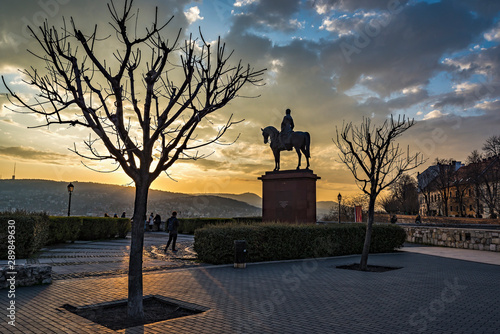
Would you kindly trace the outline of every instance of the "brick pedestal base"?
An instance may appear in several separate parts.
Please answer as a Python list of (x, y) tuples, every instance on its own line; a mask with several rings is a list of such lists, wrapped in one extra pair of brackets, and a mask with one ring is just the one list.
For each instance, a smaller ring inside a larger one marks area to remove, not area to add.
[(259, 178), (262, 182), (263, 186), (263, 205), (262, 209), (263, 217), (263, 221), (275, 221), (295, 223), (316, 223), (316, 181), (320, 178), (310, 170), (291, 170), (289, 171), (267, 172)]

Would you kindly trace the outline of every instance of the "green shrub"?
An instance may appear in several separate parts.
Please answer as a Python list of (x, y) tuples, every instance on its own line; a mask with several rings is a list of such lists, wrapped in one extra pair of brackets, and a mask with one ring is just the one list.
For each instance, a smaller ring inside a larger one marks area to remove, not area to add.
[(118, 220), (122, 218), (100, 217), (82, 217), (82, 226), (79, 237), (79, 240), (93, 240), (114, 238), (119, 232), (118, 225)]
[(128, 218), (115, 218), (117, 225), (118, 237), (121, 238), (126, 238), (127, 234), (131, 231), (131, 220)]
[[(239, 225), (225, 225), (211, 226), (195, 230), (194, 250), (198, 253), (198, 259), (203, 262), (217, 264), (232, 263), (234, 259), (234, 240), (247, 240), (247, 261), (251, 262), (294, 259), (335, 256), (361, 253), (363, 248), (366, 224), (297, 225), (265, 223), (267, 224)], [(384, 225), (374, 225), (370, 253), (390, 252), (399, 247), (404, 243), (406, 235), (403, 229), (398, 226)]]
[[(44, 213), (30, 213), (22, 211), (18, 211), (14, 212), (0, 212), (0, 259), (8, 259), (9, 244), (15, 246), (15, 258), (20, 259), (27, 258), (42, 248), (47, 243), (49, 232), (49, 217)], [(10, 239), (11, 243), (9, 243), (9, 220), (13, 220), (15, 223), (10, 225), (15, 228), (10, 231), (15, 231), (14, 236), (15, 239)]]
[(263, 221), (261, 216), (257, 216), (253, 217), (237, 217), (233, 218), (233, 221), (237, 223), (251, 224), (254, 223), (262, 223)]
[(82, 225), (82, 217), (67, 217), (51, 216), (50, 219), (48, 244), (63, 243), (67, 241), (72, 241), (78, 240), (80, 233)]
[(235, 222), (230, 218), (180, 218), (179, 221), (179, 227), (178, 229), (179, 233), (190, 234), (194, 234), (196, 229), (202, 228), (208, 225), (225, 224)]
[(22, 211), (14, 212), (0, 212), (0, 259), (8, 259), (9, 232), (8, 225), (9, 220), (13, 220), (15, 228), (15, 258), (18, 259), (26, 258), (37, 252), (45, 245), (50, 244), (62, 243), (67, 241), (107, 239), (117, 237), (125, 237), (131, 228), (131, 224), (130, 219), (126, 218), (63, 217), (49, 216), (43, 213), (30, 213)]

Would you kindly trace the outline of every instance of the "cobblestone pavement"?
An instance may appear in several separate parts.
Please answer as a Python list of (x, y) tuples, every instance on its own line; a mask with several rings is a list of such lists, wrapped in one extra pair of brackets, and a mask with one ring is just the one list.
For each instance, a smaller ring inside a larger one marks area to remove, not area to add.
[[(45, 248), (35, 257), (27, 260), (26, 263), (52, 265), (52, 279), (57, 280), (75, 278), (103, 276), (126, 274), (128, 270), (128, 259), (130, 248), (130, 236), (126, 239), (122, 239), (99, 241), (80, 241), (70, 244), (57, 245)], [(196, 255), (192, 249), (194, 238), (190, 235), (179, 235), (177, 242), (178, 253), (174, 254), (170, 249), (165, 255), (163, 251), (168, 239), (168, 234), (163, 232), (146, 232), (144, 242), (145, 248), (143, 256), (143, 271), (148, 272), (173, 268), (181, 268), (201, 265), (195, 261)]]
[[(247, 269), (235, 269), (230, 266), (202, 266), (164, 270), (144, 271), (144, 295), (158, 295), (208, 308), (208, 311), (199, 314), (116, 331), (120, 333), (354, 333), (397, 333), (498, 333), (500, 326), (499, 299), (500, 266), (408, 252), (370, 255), (369, 264), (403, 268), (381, 273), (362, 272), (337, 268), (337, 266), (359, 262), (359, 256), (354, 256), (254, 264), (248, 264)], [(127, 276), (116, 274), (76, 279), (59, 279), (49, 285), (19, 288), (15, 292), (15, 298), (9, 299), (6, 290), (0, 290), (0, 301), (4, 314), (0, 326), (0, 333), (112, 333), (113, 331), (67, 311), (62, 305), (83, 306), (127, 298)], [(105, 244), (99, 253), (89, 245), (87, 254), (104, 257), (126, 251), (127, 244)], [(10, 300), (15, 300), (16, 328), (8, 325), (6, 306)], [(82, 255), (81, 244), (75, 244), (75, 257), (67, 258), (73, 263)], [(162, 245), (165, 240), (150, 240), (153, 236), (147, 236), (148, 246)], [(53, 268), (77, 267), (72, 264)], [(111, 262), (106, 264), (111, 267), (118, 264)], [(170, 257), (163, 262), (176, 261)], [(56, 252), (54, 248), (43, 253)]]

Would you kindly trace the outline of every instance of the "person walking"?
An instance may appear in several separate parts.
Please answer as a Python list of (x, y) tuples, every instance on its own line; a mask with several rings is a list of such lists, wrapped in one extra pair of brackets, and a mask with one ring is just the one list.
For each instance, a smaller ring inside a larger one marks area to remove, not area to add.
[(176, 216), (177, 216), (177, 212), (175, 210), (173, 213), (172, 211), (172, 215), (167, 221), (167, 228), (169, 233), (169, 237), (168, 241), (164, 250), (164, 253), (166, 253), (171, 242), (172, 242), (172, 250), (173, 252), (177, 252), (176, 246), (176, 242), (178, 233), (179, 222)]

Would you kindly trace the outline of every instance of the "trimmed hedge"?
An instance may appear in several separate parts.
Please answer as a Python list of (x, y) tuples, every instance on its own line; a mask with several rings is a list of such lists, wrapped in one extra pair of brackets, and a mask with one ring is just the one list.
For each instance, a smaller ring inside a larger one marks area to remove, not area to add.
[(50, 231), (49, 244), (62, 243), (62, 242), (80, 240), (88, 240), (107, 239), (116, 237), (125, 238), (127, 234), (131, 229), (130, 219), (126, 218), (92, 217), (58, 217), (52, 216), (50, 219)]
[[(195, 231), (194, 249), (197, 253), (200, 261), (213, 264), (225, 264), (234, 262), (234, 240), (247, 240), (247, 262), (252, 262), (293, 259), (336, 256), (354, 254), (358, 254), (362, 252), (366, 229), (366, 224), (295, 225), (262, 223), (251, 225), (221, 225), (202, 228)], [(370, 253), (376, 253), (391, 252), (402, 246), (405, 241), (406, 233), (402, 228), (396, 225), (373, 225)]]
[[(48, 215), (44, 213), (30, 213), (22, 211), (14, 212), (0, 212), (0, 259), (8, 259), (9, 251), (9, 246), (15, 254), (15, 259), (20, 259), (29, 257), (43, 247), (47, 243), (49, 236), (49, 227), (50, 223)], [(12, 220), (16, 223), (10, 224), (15, 227), (9, 229), (9, 220)], [(9, 240), (9, 234), (13, 236)], [(14, 258), (12, 251), (10, 256)], [(8, 233), (12, 230), (12, 234)]]
[(179, 219), (179, 233), (190, 234), (194, 234), (196, 229), (202, 228), (209, 225), (214, 225), (234, 223), (250, 224), (251, 223), (262, 222), (262, 217), (239, 217), (237, 218), (183, 218)]
[(0, 259), (8, 259), (9, 231), (8, 220), (14, 220), (15, 234), (15, 258), (20, 259), (29, 257), (38, 251), (44, 246), (50, 244), (63, 243), (67, 241), (106, 239), (117, 237), (125, 238), (127, 234), (131, 229), (131, 224), (130, 219), (126, 218), (77, 217), (63, 217), (49, 216), (43, 213), (29, 213), (21, 211), (14, 212), (4, 212), (0, 213)]
[(51, 216), (50, 219), (49, 233), (49, 237), (48, 244), (63, 243), (67, 241), (73, 241), (78, 240), (82, 224), (82, 217), (67, 217)]

